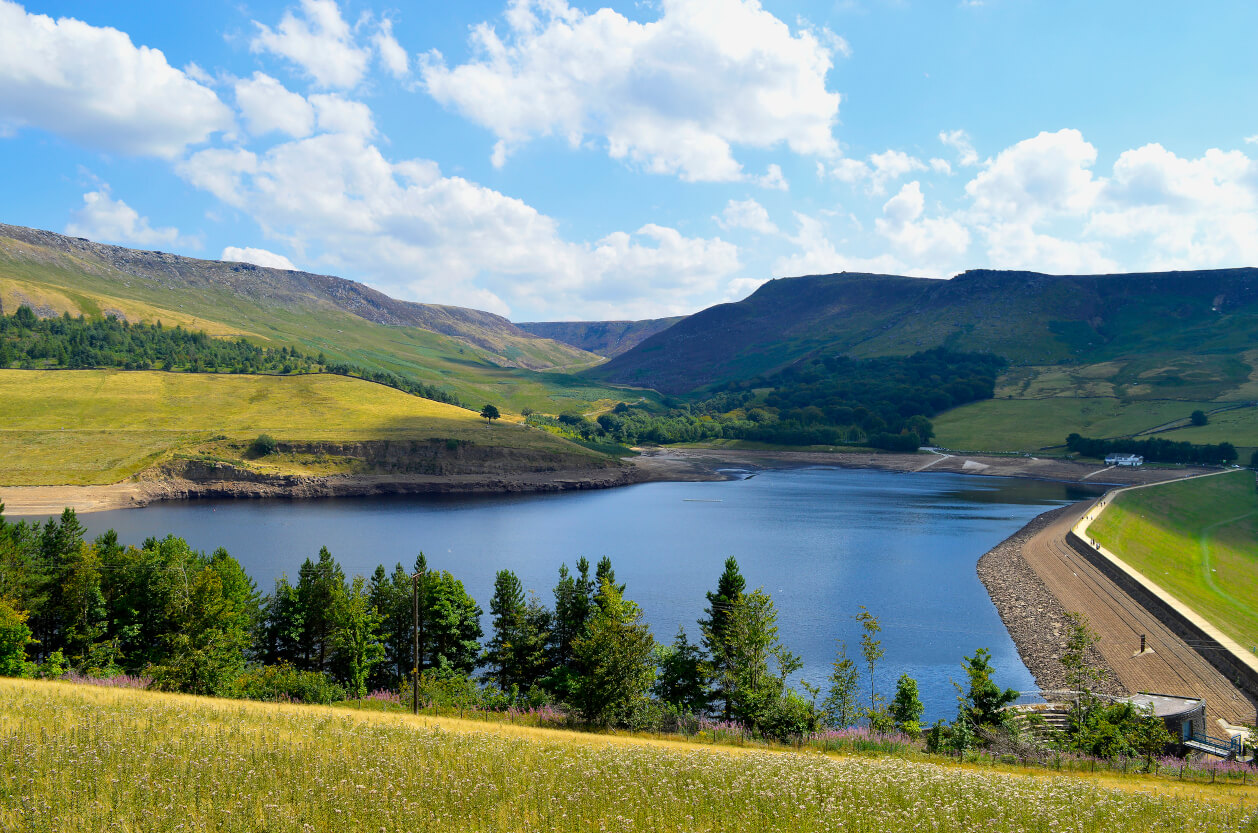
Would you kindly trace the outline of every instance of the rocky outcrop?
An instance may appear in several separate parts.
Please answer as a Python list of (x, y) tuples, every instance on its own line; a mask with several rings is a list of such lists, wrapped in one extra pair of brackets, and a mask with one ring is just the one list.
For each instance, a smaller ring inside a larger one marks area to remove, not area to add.
[(464, 472), (452, 474), (428, 474), (420, 473), (307, 475), (262, 473), (224, 462), (203, 460), (182, 460), (167, 464), (151, 474), (143, 484), (141, 504), (153, 501), (198, 498), (305, 498), (403, 494), (545, 492), (609, 488), (637, 482), (645, 478), (635, 467), (619, 464), (597, 467), (510, 470), (508, 466), (499, 465), (499, 471)]

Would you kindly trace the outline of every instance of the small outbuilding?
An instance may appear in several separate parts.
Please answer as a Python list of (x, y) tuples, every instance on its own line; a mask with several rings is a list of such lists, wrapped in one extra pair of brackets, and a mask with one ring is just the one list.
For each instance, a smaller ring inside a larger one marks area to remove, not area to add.
[(1136, 467), (1141, 466), (1145, 460), (1141, 455), (1114, 453), (1106, 456), (1105, 461), (1106, 465), (1113, 466)]

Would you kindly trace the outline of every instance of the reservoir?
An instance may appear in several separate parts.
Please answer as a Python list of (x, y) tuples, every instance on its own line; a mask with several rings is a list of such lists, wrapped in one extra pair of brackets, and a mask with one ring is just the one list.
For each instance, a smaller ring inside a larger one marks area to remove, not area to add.
[(80, 515), (92, 537), (113, 527), (125, 544), (174, 533), (205, 552), (222, 546), (238, 559), (265, 594), (283, 573), (295, 582), (299, 565), (326, 545), (350, 577), (400, 562), (410, 571), (417, 553), (425, 552), (430, 569), (449, 570), (486, 611), (484, 626), (489, 637), (488, 609), (496, 570), (510, 569), (550, 607), (559, 564), (609, 556), (628, 597), (640, 604), (658, 642), (671, 642), (680, 625), (698, 642), (697, 622), (728, 556), (736, 556), (749, 590), (763, 586), (777, 604), (781, 640), (805, 662), (799, 677), (824, 689), (838, 639), (846, 642), (850, 657), (860, 659), (860, 627), (853, 617), (863, 605), (880, 620), (885, 655), (877, 671), (878, 690), (889, 700), (901, 672), (917, 678), (928, 722), (956, 715), (954, 681), (964, 680), (961, 659), (979, 647), (991, 650), (998, 684), (1027, 692), (1036, 688), (974, 570), (979, 557), (1043, 511), (1098, 493), (1066, 483), (939, 473), (903, 473), (818, 467), (740, 473), (729, 481), (649, 483), (601, 491), (481, 496), (402, 496), (291, 501), (201, 501), (158, 503), (146, 508)]

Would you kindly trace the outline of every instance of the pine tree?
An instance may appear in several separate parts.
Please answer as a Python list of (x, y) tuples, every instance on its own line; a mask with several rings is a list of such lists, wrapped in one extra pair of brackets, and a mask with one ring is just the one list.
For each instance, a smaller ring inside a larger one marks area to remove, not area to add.
[(924, 707), (920, 700), (917, 682), (907, 674), (902, 674), (898, 681), (895, 695), (889, 708), (889, 712), (896, 728), (915, 739), (921, 735), (921, 719), (924, 712)]
[(596, 599), (596, 609), (586, 634), (574, 642), (573, 651), (582, 672), (576, 680), (575, 702), (584, 719), (596, 725), (611, 725), (623, 722), (632, 710), (645, 700), (654, 680), (653, 639), (639, 607), (631, 601), (624, 600), (613, 582), (605, 579), (601, 584)]
[(700, 646), (689, 642), (683, 627), (679, 626), (677, 634), (671, 646), (662, 646), (657, 649), (657, 660), (659, 671), (653, 693), (658, 699), (684, 713), (699, 715), (705, 714), (711, 700), (706, 658)]
[(326, 547), (321, 547), (317, 563), (307, 559), (300, 568), (297, 595), (302, 617), (301, 657), (306, 670), (325, 671), (330, 670), (334, 649), (332, 638), (335, 625), (335, 613), (345, 593), (345, 580), (343, 571)]
[(708, 618), (699, 620), (704, 646), (711, 659), (712, 671), (710, 675), (716, 686), (715, 697), (721, 700), (724, 719), (729, 720), (732, 715), (731, 687), (734, 670), (731, 664), (729, 638), (729, 620), (735, 605), (743, 598), (746, 581), (739, 571), (736, 558), (730, 557), (725, 560), (724, 570), (719, 579), (716, 591), (706, 593), (708, 607), (704, 610)]

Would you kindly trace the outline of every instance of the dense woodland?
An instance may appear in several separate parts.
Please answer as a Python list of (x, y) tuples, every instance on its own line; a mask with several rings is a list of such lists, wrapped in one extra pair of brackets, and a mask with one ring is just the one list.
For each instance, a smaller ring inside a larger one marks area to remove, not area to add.
[(1113, 453), (1137, 454), (1143, 456), (1146, 461), (1155, 462), (1209, 465), (1232, 463), (1238, 459), (1237, 449), (1230, 443), (1224, 442), (1217, 444), (1193, 444), (1185, 441), (1179, 442), (1158, 438), (1143, 440), (1131, 438), (1109, 439), (1097, 439), (1084, 437), (1073, 432), (1067, 438), (1067, 448), (1084, 456), (1099, 459)]
[[(42, 524), (5, 522), (0, 504), (0, 675), (58, 678), (70, 672), (91, 676), (144, 675), (155, 688), (217, 696), (323, 703), (362, 697), (379, 690), (407, 693), (412, 684), (413, 594), (418, 597), (419, 689), (427, 700), (439, 695), (478, 708), (501, 709), (557, 704), (580, 725), (676, 731), (706, 715), (745, 727), (760, 736), (782, 740), (863, 722), (875, 731), (921, 736), (923, 708), (914, 679), (902, 674), (889, 701), (877, 690), (883, 650), (878, 619), (860, 608), (861, 644), (852, 657), (840, 643), (827, 689), (790, 683), (802, 660), (779, 641), (775, 603), (762, 589), (749, 590), (735, 560), (729, 558), (712, 591), (695, 642), (680, 628), (671, 644), (658, 644), (608, 559), (559, 567), (551, 604), (527, 593), (512, 571), (499, 570), (489, 607), (493, 634), (484, 639), (481, 607), (451, 573), (430, 569), (421, 553), (412, 569), (378, 566), (371, 577), (348, 577), (327, 549), (302, 564), (295, 582), (281, 577), (270, 594), (261, 594), (233, 557), (222, 549), (206, 556), (172, 535), (126, 547), (112, 531), (90, 542), (72, 509)], [(959, 713), (952, 723), (937, 722), (926, 735), (931, 749), (968, 748), (1014, 732), (1002, 709), (1019, 695), (995, 684), (987, 650), (980, 649), (962, 663), (966, 681), (958, 686)], [(1093, 701), (1063, 745), (1105, 755), (1152, 754), (1170, 741), (1157, 718)], [(1096, 637), (1078, 622), (1064, 663), (1078, 672), (1078, 686), (1088, 690), (1086, 652)]]
[(564, 414), (554, 418), (531, 414), (529, 422), (585, 439), (629, 445), (645, 442), (662, 444), (720, 439), (737, 439), (787, 445), (863, 445), (896, 451), (914, 451), (934, 436), (930, 418), (943, 410), (993, 396), (996, 377), (1006, 364), (1002, 358), (982, 354), (960, 353), (939, 348), (906, 356), (858, 360), (843, 356), (815, 359), (772, 376), (733, 385), (691, 404), (675, 401), (663, 415), (647, 408), (622, 403), (593, 422), (578, 414)]
[(212, 338), (203, 332), (157, 324), (131, 323), (112, 316), (101, 318), (73, 317), (68, 314), (40, 320), (28, 306), (20, 306), (13, 315), (0, 315), (0, 368), (16, 367), (24, 369), (82, 369), (105, 368), (248, 374), (299, 374), (323, 372), (366, 379), (428, 399), (456, 405), (462, 404), (451, 393), (398, 374), (329, 360), (325, 355), (311, 356), (291, 347), (261, 347), (243, 339)]

